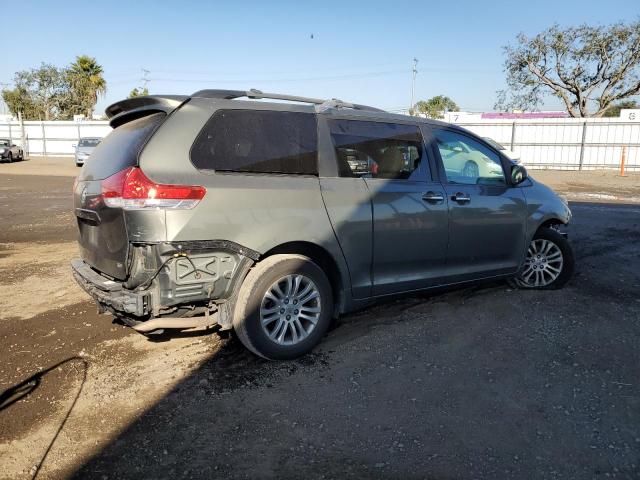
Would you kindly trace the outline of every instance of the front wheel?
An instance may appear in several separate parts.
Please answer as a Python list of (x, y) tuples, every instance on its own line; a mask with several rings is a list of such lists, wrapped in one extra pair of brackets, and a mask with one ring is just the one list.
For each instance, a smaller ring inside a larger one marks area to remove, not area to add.
[(333, 301), (331, 287), (323, 270), (310, 259), (301, 255), (273, 255), (260, 262), (249, 272), (240, 289), (234, 312), (234, 329), (241, 342), (250, 350), (258, 355), (271, 360), (284, 360), (296, 358), (308, 352), (319, 343), (330, 324), (333, 310)]
[(557, 289), (563, 287), (572, 277), (574, 269), (574, 257), (572, 249), (566, 238), (553, 228), (541, 228), (536, 233), (527, 250), (524, 266), (511, 283), (520, 288), (539, 289)]
[(9, 163), (12, 163), (13, 161), (13, 157), (12, 152), (9, 152), (7, 158)]

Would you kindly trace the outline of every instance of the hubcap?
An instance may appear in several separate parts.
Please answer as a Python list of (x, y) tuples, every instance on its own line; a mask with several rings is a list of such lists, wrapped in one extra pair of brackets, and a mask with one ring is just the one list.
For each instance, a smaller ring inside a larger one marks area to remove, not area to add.
[(519, 281), (525, 286), (534, 287), (543, 287), (549, 285), (555, 281), (562, 271), (563, 265), (563, 257), (562, 252), (556, 244), (546, 239), (536, 239), (531, 242), (528, 250), (524, 268), (519, 277)]
[(260, 320), (262, 328), (271, 340), (280, 345), (294, 345), (304, 340), (314, 329), (319, 319), (321, 310), (321, 299), (319, 291), (313, 281), (304, 275), (295, 274), (286, 276), (274, 282), (264, 295), (260, 309)]

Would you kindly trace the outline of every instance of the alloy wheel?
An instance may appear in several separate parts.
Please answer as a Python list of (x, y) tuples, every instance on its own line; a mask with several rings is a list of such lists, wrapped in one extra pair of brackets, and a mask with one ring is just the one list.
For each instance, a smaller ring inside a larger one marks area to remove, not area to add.
[(263, 296), (260, 308), (260, 321), (262, 328), (270, 340), (280, 345), (285, 345), (289, 346), (297, 344), (306, 339), (316, 326), (321, 314), (321, 298), (318, 288), (310, 278), (299, 274), (292, 274), (281, 278), (272, 284)]
[(524, 268), (518, 278), (518, 282), (527, 287), (544, 287), (549, 285), (556, 280), (562, 271), (564, 261), (562, 252), (558, 246), (552, 241), (545, 239), (534, 239), (531, 243), (528, 249)]

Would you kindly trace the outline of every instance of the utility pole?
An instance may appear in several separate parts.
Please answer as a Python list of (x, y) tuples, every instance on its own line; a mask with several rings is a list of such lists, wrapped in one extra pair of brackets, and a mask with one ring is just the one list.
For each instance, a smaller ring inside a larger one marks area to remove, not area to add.
[(141, 80), (143, 83), (143, 89), (147, 89), (147, 85), (150, 80), (148, 77), (150, 71), (144, 68), (142, 68), (142, 76)]
[(411, 97), (411, 102), (409, 110), (410, 114), (414, 107), (415, 85), (415, 81), (417, 73), (417, 67), (418, 59), (414, 57), (413, 60), (412, 76)]

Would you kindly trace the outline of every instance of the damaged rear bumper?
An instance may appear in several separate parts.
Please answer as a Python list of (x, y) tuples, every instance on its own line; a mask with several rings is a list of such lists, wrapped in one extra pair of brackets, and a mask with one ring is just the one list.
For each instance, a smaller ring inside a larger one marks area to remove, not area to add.
[(105, 276), (81, 259), (74, 259), (71, 263), (73, 275), (80, 286), (96, 301), (101, 312), (109, 311), (126, 324), (141, 332), (148, 332), (167, 328), (186, 329), (218, 324), (223, 331), (231, 328), (233, 311), (238, 289), (252, 264), (259, 255), (255, 252), (230, 242), (218, 241), (204, 242), (168, 242), (156, 244), (142, 244), (132, 245), (127, 279), (119, 281)]
[(111, 280), (95, 271), (86, 263), (81, 259), (74, 259), (71, 263), (73, 275), (78, 284), (104, 309), (109, 309), (129, 315), (133, 315), (137, 317), (143, 317), (149, 314), (149, 307), (150, 303), (149, 294), (124, 289), (121, 283)]

